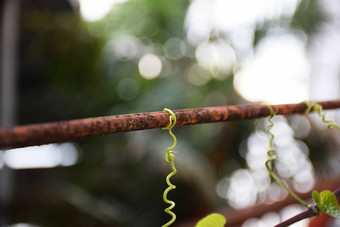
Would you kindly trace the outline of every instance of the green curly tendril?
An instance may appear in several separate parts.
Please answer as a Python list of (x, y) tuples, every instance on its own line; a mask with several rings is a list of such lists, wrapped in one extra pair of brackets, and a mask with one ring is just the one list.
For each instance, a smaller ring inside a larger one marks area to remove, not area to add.
[(270, 111), (269, 120), (270, 124), (268, 127), (268, 132), (271, 136), (269, 143), (269, 150), (267, 151), (268, 159), (265, 163), (265, 166), (268, 172), (273, 179), (283, 188), (287, 191), (290, 196), (291, 196), (302, 205), (308, 208), (310, 205), (305, 202), (292, 191), (289, 188), (286, 183), (283, 182), (273, 171), (270, 163), (274, 161), (276, 158), (277, 157), (273, 154), (275, 150), (275, 148), (273, 146), (274, 135), (271, 131), (274, 125), (274, 123), (272, 120), (272, 119), (276, 114), (273, 109), (271, 105), (265, 104), (264, 104), (269, 110)]
[(304, 103), (306, 106), (307, 107), (305, 113), (306, 114), (311, 113), (309, 112), (313, 111), (317, 112), (320, 117), (321, 117), (323, 122), (327, 124), (328, 129), (331, 129), (335, 128), (340, 129), (340, 127), (335, 121), (331, 120), (327, 120), (326, 121), (325, 116), (327, 114), (322, 112), (323, 108), (322, 106), (316, 103), (304, 101)]
[(173, 150), (177, 143), (177, 140), (175, 136), (172, 132), (172, 128), (176, 125), (176, 117), (175, 115), (170, 109), (164, 108), (164, 111), (168, 112), (170, 115), (170, 119), (169, 117), (170, 122), (168, 126), (161, 129), (165, 130), (169, 129), (169, 134), (170, 134), (174, 141), (172, 146), (167, 149), (167, 152), (165, 156), (165, 160), (170, 163), (171, 167), (173, 171), (166, 177), (166, 181), (169, 187), (164, 191), (163, 195), (163, 199), (165, 203), (169, 204), (171, 205), (167, 208), (165, 210), (166, 213), (172, 216), (172, 219), (167, 223), (162, 226), (163, 227), (167, 227), (171, 225), (176, 219), (176, 215), (171, 211), (175, 206), (175, 202), (171, 201), (167, 199), (167, 195), (169, 191), (176, 188), (176, 186), (172, 184), (171, 185), (170, 178), (174, 175), (175, 175), (177, 171), (175, 167), (174, 162), (175, 157), (173, 153), (176, 153)]

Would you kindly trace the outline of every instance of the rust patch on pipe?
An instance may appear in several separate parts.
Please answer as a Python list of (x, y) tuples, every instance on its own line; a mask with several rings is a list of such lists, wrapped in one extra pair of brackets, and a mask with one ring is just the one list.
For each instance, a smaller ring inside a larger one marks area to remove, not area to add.
[[(107, 134), (166, 127), (169, 123), (169, 114), (163, 111), (157, 112), (130, 114), (119, 115), (99, 117), (57, 122), (19, 126), (13, 128), (0, 130), (0, 148), (6, 148), (21, 147), (33, 145), (39, 145), (56, 142), (68, 141), (88, 136), (102, 135)], [(194, 124), (208, 123), (240, 120), (267, 117), (270, 113), (267, 107), (263, 105), (237, 105), (235, 106), (227, 106), (203, 108), (192, 109), (174, 110), (177, 120), (176, 126), (180, 126)], [(303, 113), (306, 108), (305, 103), (298, 103), (294, 104), (290, 104), (272, 105), (273, 109), (277, 115), (285, 115), (299, 113)], [(340, 108), (340, 100), (317, 102), (325, 109), (331, 109)]]

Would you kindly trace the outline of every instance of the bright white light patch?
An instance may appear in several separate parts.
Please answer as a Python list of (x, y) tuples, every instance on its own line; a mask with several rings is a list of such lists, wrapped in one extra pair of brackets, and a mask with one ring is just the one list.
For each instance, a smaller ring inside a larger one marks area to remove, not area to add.
[(196, 45), (203, 41), (208, 40), (211, 31), (220, 31), (228, 34), (243, 28), (246, 27), (255, 27), (255, 25), (261, 23), (265, 20), (273, 20), (282, 16), (287, 17), (291, 17), (294, 13), (297, 6), (300, 1), (298, 0), (255, 0), (216, 0), (212, 1), (208, 0), (194, 0), (190, 5), (185, 20), (185, 25), (187, 32), (188, 39), (191, 44)]
[(8, 225), (8, 227), (40, 227), (38, 225), (27, 223), (15, 223), (17, 224)]
[(131, 60), (137, 57), (139, 50), (141, 45), (139, 40), (135, 37), (131, 36), (124, 36), (117, 39), (118, 40), (114, 40), (108, 45), (113, 46), (113, 49), (118, 59), (123, 60)]
[[(304, 210), (305, 209), (301, 206), (295, 204), (287, 206), (280, 211), (281, 216), (281, 220), (286, 220), (298, 214)], [(299, 227), (304, 227), (308, 226), (309, 221), (308, 217), (307, 219), (302, 220), (290, 226)]]
[(56, 144), (45, 145), (39, 146), (32, 146), (30, 147), (7, 150), (3, 152), (3, 158), (6, 165), (13, 169), (20, 169), (51, 168), (59, 166), (67, 166), (74, 165), (78, 160), (78, 156), (79, 156), (77, 148), (71, 143), (65, 143), (60, 145)]
[(127, 0), (102, 0), (98, 1), (94, 0), (79, 0), (80, 8), (80, 13), (84, 20), (89, 21), (96, 21), (102, 19), (112, 8), (115, 4), (124, 2)]
[(300, 102), (308, 98), (309, 78), (309, 68), (304, 50), (304, 44), (297, 38), (293, 35), (282, 35), (280, 36), (274, 36), (267, 38), (260, 43), (256, 50), (254, 58), (245, 63), (240, 70), (235, 75), (234, 82), (234, 86), (241, 96), (250, 101), (256, 102), (260, 101), (270, 103), (281, 103)]
[(0, 168), (1, 170), (4, 164), (3, 157), (3, 153), (0, 149)]
[(232, 175), (230, 179), (230, 186), (227, 193), (227, 197), (231, 206), (237, 209), (240, 209), (253, 206), (254, 205), (256, 201), (257, 189), (252, 177), (249, 171), (244, 169), (240, 169), (235, 171)]
[(281, 16), (290, 16), (294, 13), (299, 0), (278, 0), (274, 1), (268, 0), (259, 0), (255, 1), (251, 0), (214, 0), (214, 20), (218, 28), (223, 31), (230, 31), (238, 28), (244, 26), (252, 26), (257, 23), (261, 22), (266, 19), (272, 20)]
[(205, 69), (210, 71), (215, 78), (220, 79), (225, 79), (232, 70), (233, 66), (236, 62), (236, 56), (233, 49), (227, 42), (219, 41), (213, 42), (203, 42), (196, 48), (195, 56), (199, 64)]
[(157, 78), (161, 72), (162, 68), (162, 63), (158, 56), (151, 54), (145, 54), (140, 60), (138, 64), (139, 71), (142, 77), (149, 80)]

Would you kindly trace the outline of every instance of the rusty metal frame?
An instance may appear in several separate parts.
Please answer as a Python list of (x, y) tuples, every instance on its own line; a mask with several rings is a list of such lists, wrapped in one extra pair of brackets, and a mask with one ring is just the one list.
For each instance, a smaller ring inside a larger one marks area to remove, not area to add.
[[(0, 130), (0, 149), (8, 148), (21, 147), (46, 144), (56, 142), (70, 141), (79, 138), (90, 136), (101, 135), (122, 132), (159, 128), (166, 127), (169, 123), (169, 113), (162, 111), (160, 112), (155, 112), (131, 114), (118, 115), (98, 117), (66, 121), (19, 126), (12, 128)], [(193, 109), (173, 110), (177, 119), (176, 126), (180, 126), (196, 124), (231, 121), (267, 117), (271, 113), (266, 105), (256, 104), (254, 105), (242, 105), (200, 108)], [(277, 115), (284, 115), (302, 113), (306, 110), (306, 105), (302, 103), (271, 105)], [(340, 100), (332, 100), (330, 101), (315, 102), (321, 105), (325, 109), (333, 109), (340, 108)]]

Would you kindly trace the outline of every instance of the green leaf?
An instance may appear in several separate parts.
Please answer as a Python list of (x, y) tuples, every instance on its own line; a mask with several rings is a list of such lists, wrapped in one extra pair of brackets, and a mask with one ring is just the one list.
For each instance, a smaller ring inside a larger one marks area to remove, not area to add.
[(337, 198), (334, 194), (334, 193), (328, 190), (326, 190), (321, 192), (320, 191), (320, 195), (317, 191), (313, 191), (312, 196), (314, 201), (321, 211), (322, 211), (333, 217), (340, 218), (339, 205), (337, 199)]
[(202, 219), (197, 223), (195, 227), (224, 227), (227, 221), (226, 221), (225, 217), (220, 214), (216, 213), (212, 213), (214, 214), (211, 214)]
[(320, 195), (318, 191), (313, 191), (312, 193), (312, 197), (314, 201), (317, 205), (320, 204)]

